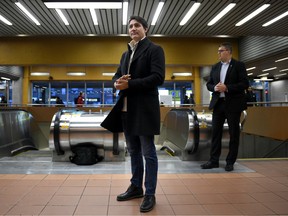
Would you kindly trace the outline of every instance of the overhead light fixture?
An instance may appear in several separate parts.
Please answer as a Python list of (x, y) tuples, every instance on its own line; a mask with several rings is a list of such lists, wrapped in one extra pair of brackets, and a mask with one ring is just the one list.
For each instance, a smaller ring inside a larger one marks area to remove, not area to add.
[(90, 12), (94, 25), (98, 25), (98, 20), (96, 14), (96, 12), (94, 8), (90, 8)]
[(281, 19), (288, 15), (288, 11), (286, 11), (286, 12), (280, 15), (269, 21), (262, 25), (262, 27), (264, 27), (268, 26)]
[(67, 72), (66, 74), (69, 76), (84, 76), (87, 74), (84, 72)]
[(236, 6), (236, 3), (231, 3), (228, 5), (217, 15), (206, 25), (211, 26), (213, 25), (217, 22), (225, 15), (233, 8)]
[(252, 68), (247, 68), (246, 71), (248, 71), (256, 69), (256, 67), (250, 67)]
[(188, 21), (190, 19), (200, 6), (201, 4), (202, 3), (195, 2), (187, 13), (182, 20), (179, 25), (181, 26), (185, 25)]
[(250, 73), (246, 75), (251, 76), (254, 75), (252, 74), (254, 73)]
[(122, 22), (123, 25), (127, 25), (128, 13), (128, 2), (123, 2), (123, 7), (122, 12), (123, 12), (122, 16), (123, 20), (122, 19), (123, 24)]
[(277, 74), (273, 76), (275, 77), (279, 77), (287, 75), (287, 73), (282, 73), (284, 74)]
[(288, 68), (286, 69), (279, 70), (279, 72), (281, 72), (288, 71)]
[(40, 25), (39, 21), (23, 6), (20, 2), (15, 2), (15, 3), (19, 9), (29, 17), (36, 25)]
[(6, 18), (1, 15), (0, 16), (0, 20), (6, 24), (8, 25), (12, 25), (12, 23), (6, 19)]
[(284, 57), (286, 58), (282, 58), (280, 59), (274, 61), (276, 62), (280, 62), (286, 60), (288, 60), (288, 57)]
[(248, 21), (263, 11), (271, 5), (269, 4), (265, 4), (263, 5), (259, 8), (253, 12), (237, 23), (236, 22), (235, 26), (240, 26)]
[(48, 72), (32, 72), (31, 71), (30, 76), (48, 76), (51, 74)]
[(277, 67), (273, 67), (271, 68), (263, 69), (262, 72), (270, 71), (273, 70), (277, 69)]
[(2, 77), (0, 78), (3, 80), (8, 80), (6, 81), (12, 80), (10, 78)]
[(159, 17), (162, 9), (164, 5), (164, 2), (159, 2), (158, 6), (157, 7), (156, 11), (152, 20), (152, 21), (151, 25), (155, 25), (157, 20), (158, 20)]
[(175, 72), (174, 71), (173, 76), (192, 76), (192, 73), (190, 72)]
[(62, 21), (63, 21), (65, 25), (69, 25), (69, 23), (62, 11), (60, 9), (56, 9), (56, 11), (60, 17)]
[(267, 76), (269, 75), (269, 73), (266, 73), (258, 75), (258, 77)]
[(266, 77), (263, 77), (259, 79), (254, 79), (254, 81), (272, 81), (274, 80)]
[(101, 74), (104, 76), (114, 76), (115, 74), (115, 72), (105, 72)]
[(122, 1), (108, 2), (102, 1), (104, 2), (80, 2), (82, 1), (77, 2), (73, 1), (69, 2), (51, 2), (47, 1), (43, 3), (48, 7), (46, 8), (54, 9), (58, 8), (59, 9), (88, 9), (92, 8), (97, 9), (121, 9), (122, 7)]

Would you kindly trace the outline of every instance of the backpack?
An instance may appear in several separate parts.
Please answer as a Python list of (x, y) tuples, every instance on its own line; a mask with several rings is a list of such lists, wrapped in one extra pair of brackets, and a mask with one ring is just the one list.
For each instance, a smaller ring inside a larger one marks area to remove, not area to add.
[(73, 151), (73, 155), (69, 157), (70, 161), (75, 164), (78, 165), (92, 165), (103, 160), (104, 158), (103, 156), (99, 156), (97, 152), (97, 147), (91, 143), (81, 143), (71, 147), (72, 153)]

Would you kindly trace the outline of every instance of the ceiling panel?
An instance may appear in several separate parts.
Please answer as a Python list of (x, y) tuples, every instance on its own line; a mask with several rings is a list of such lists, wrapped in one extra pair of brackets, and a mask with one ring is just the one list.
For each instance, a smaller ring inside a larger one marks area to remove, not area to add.
[[(183, 26), (178, 25), (185, 14), (195, 2), (188, 0), (161, 0), (165, 2), (163, 9), (155, 26), (150, 26), (148, 33), (150, 36), (157, 35), (162, 35), (172, 37), (213, 37), (221, 35), (227, 35), (234, 38), (239, 38), (247, 36), (288, 36), (288, 16), (267, 27), (262, 27), (263, 24), (288, 10), (288, 0), (197, 0), (202, 4), (190, 20)], [(0, 14), (14, 24), (11, 26), (7, 25), (0, 21), (0, 37), (12, 37), (20, 35), (41, 36), (81, 36), (89, 34), (95, 34), (98, 36), (114, 36), (127, 34), (127, 26), (122, 24), (122, 9), (95, 9), (99, 25), (94, 25), (90, 13), (89, 9), (62, 9), (70, 24), (68, 27), (62, 22), (54, 9), (48, 9), (45, 5), (42, 0), (19, 0), (39, 21), (42, 25), (38, 26), (25, 15), (21, 12), (15, 4), (16, 0), (0, 0)], [(144, 17), (150, 25), (158, 4), (160, 0), (125, 0), (129, 2), (128, 15), (139, 15)], [(236, 28), (235, 24), (247, 15), (265, 3), (269, 3), (272, 5), (252, 20)], [(213, 26), (207, 26), (207, 23), (231, 2), (235, 2), (236, 6), (223, 18)], [(281, 55), (284, 53), (282, 49)]]

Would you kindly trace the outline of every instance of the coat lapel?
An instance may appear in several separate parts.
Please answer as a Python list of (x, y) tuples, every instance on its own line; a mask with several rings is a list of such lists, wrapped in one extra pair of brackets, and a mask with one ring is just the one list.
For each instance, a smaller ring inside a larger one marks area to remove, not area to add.
[(225, 82), (226, 84), (227, 78), (228, 80), (231, 73), (232, 69), (234, 65), (234, 61), (232, 58), (231, 60), (226, 74), (225, 80), (224, 84)]
[(143, 39), (143, 40), (139, 42), (138, 46), (133, 57), (132, 63), (139, 58), (142, 54), (149, 46), (150, 42), (149, 42), (148, 38), (147, 38)]

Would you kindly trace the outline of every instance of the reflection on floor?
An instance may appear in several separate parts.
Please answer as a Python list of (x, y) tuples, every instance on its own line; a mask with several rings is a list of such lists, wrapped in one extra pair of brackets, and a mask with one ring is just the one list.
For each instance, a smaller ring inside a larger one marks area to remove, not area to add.
[(221, 168), (209, 170), (200, 170), (199, 165), (203, 162), (197, 161), (181, 161), (176, 157), (172, 157), (159, 153), (159, 172), (156, 196), (157, 203), (154, 209), (148, 213), (140, 213), (139, 208), (142, 198), (129, 201), (121, 202), (116, 201), (117, 194), (124, 192), (129, 185), (130, 173), (130, 165), (129, 156), (125, 162), (103, 162), (90, 166), (79, 166), (66, 162), (51, 162), (51, 152), (46, 151), (29, 152), (12, 157), (0, 158), (0, 215), (98, 215), (115, 216), (123, 215), (127, 216), (144, 215), (172, 216), (197, 215), (288, 215), (288, 159), (252, 160), (238, 160), (234, 172), (224, 172), (224, 161), (220, 162)]
[[(42, 151), (33, 151), (25, 152), (13, 157), (5, 157), (0, 159), (0, 173), (7, 173), (30, 174), (130, 174), (130, 158), (126, 156), (126, 160), (123, 162), (101, 162), (94, 165), (88, 166), (78, 166), (69, 162), (52, 162), (52, 152), (48, 150)], [(159, 167), (159, 173), (220, 173), (225, 172), (224, 167), (226, 163), (220, 164), (220, 169), (205, 170), (201, 169), (200, 165), (204, 161), (182, 161), (177, 157), (173, 157), (169, 155), (163, 151), (158, 151)], [(254, 171), (238, 163), (235, 163), (235, 172), (252, 172)]]

